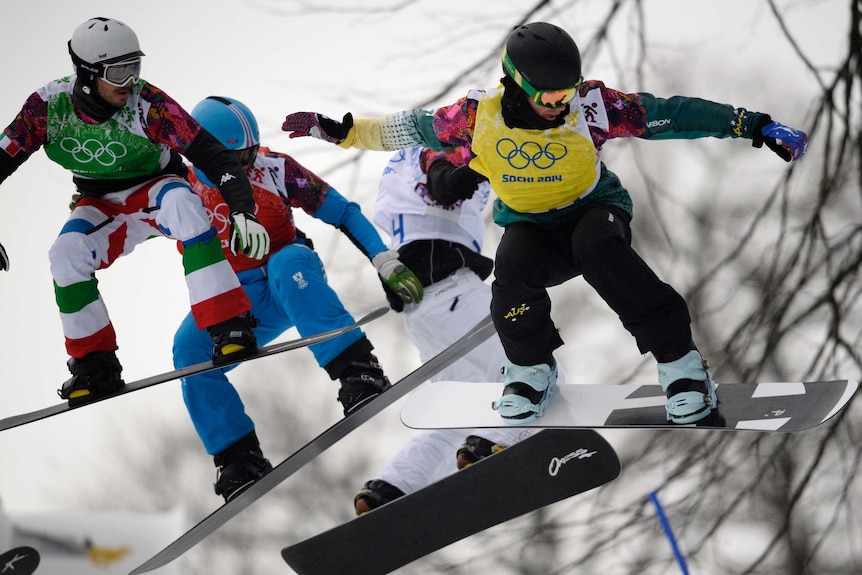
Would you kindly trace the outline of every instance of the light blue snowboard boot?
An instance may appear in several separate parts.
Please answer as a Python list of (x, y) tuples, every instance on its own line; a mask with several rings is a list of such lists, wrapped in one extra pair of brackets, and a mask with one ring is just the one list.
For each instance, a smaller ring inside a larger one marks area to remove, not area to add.
[(707, 417), (717, 406), (716, 388), (706, 361), (697, 350), (692, 350), (679, 359), (668, 363), (658, 363), (658, 370), (659, 382), (668, 399), (666, 407), (668, 421), (678, 424), (690, 424), (695, 423)]
[(551, 366), (545, 363), (528, 366), (521, 366), (511, 363), (504, 368), (504, 388), (502, 397), (492, 403), (492, 408), (498, 411), (503, 419), (508, 423), (520, 425), (534, 420), (543, 415), (551, 399), (558, 390), (557, 381), (558, 372), (556, 362)]

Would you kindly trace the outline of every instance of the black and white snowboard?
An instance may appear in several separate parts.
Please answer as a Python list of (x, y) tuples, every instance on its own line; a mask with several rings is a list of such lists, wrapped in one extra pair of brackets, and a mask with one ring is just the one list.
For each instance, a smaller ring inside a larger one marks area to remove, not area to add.
[[(726, 383), (717, 385), (718, 411), (697, 425), (676, 425), (667, 420), (665, 410), (666, 398), (659, 385), (562, 384), (543, 416), (526, 424), (530, 427), (555, 428), (684, 428), (795, 432), (819, 426), (844, 408), (856, 392), (858, 383), (850, 380), (808, 382)], [(496, 382), (473, 382), (437, 381), (424, 385), (409, 397), (402, 407), (401, 418), (405, 425), (418, 429), (441, 428), (483, 428), (509, 426), (490, 405), (502, 395), (503, 384)]]
[(273, 344), (262, 348), (252, 355), (239, 359), (222, 363), (216, 366), (210, 361), (167, 372), (126, 384), (123, 388), (113, 394), (71, 407), (66, 402), (31, 412), (8, 417), (0, 420), (0, 431), (9, 429), (37, 421), (72, 410), (84, 407), (115, 397), (181, 378), (191, 376), (292, 350), (306, 347), (332, 339), (368, 323), (388, 313), (389, 307), (381, 307), (364, 316), (351, 325), (321, 333), (285, 342)]
[(0, 574), (7, 575), (30, 575), (35, 572), (40, 563), (40, 556), (37, 550), (28, 546), (20, 546), (0, 554)]
[(130, 572), (130, 575), (136, 575), (154, 570), (171, 562), (183, 554), (322, 453), (374, 416), (459, 359), (496, 333), (490, 315), (487, 316), (457, 341), (424, 364), (394, 384), (390, 389), (346, 417), (340, 420), (296, 452), (277, 465), (273, 470), (202, 520), (174, 542)]
[(612, 447), (594, 430), (543, 430), (521, 442), (461, 470), (421, 490), (393, 501), (339, 526), (283, 549), (282, 557), (300, 575), (383, 575), (464, 538), (529, 512), (595, 488), (614, 480), (620, 474), (620, 462)]

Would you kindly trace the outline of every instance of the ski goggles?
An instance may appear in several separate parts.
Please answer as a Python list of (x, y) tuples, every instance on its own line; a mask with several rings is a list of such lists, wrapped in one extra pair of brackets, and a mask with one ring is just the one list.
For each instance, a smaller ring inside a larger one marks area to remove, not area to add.
[(255, 145), (250, 147), (233, 151), (236, 156), (239, 160), (242, 166), (246, 170), (253, 165), (259, 150), (259, 145)]
[(583, 75), (580, 79), (574, 86), (563, 89), (542, 90), (531, 85), (520, 73), (504, 49), (503, 56), (503, 63), (505, 70), (534, 103), (550, 108), (556, 108), (564, 106), (571, 102), (577, 94), (578, 88), (583, 80)]
[(141, 58), (134, 59), (110, 64), (103, 64), (103, 68), (100, 78), (109, 84), (116, 87), (123, 87), (130, 81), (136, 81), (140, 78), (141, 64)]

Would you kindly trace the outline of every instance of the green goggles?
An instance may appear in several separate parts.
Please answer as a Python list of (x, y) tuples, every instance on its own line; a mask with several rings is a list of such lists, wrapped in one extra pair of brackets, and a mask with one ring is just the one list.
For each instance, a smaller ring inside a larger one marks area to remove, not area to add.
[(577, 94), (578, 88), (583, 79), (583, 76), (574, 86), (563, 89), (543, 90), (534, 87), (522, 76), (508, 55), (504, 46), (503, 55), (503, 65), (506, 71), (533, 102), (542, 106), (550, 108), (556, 108), (564, 106), (571, 102)]

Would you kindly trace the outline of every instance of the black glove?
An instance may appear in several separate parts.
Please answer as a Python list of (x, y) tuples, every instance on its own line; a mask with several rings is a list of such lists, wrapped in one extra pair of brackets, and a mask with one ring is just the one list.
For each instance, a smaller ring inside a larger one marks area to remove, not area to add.
[(438, 160), (429, 167), (427, 178), (427, 189), (433, 199), (442, 205), (449, 206), (461, 200), (466, 200), (472, 198), (480, 183), (488, 179), (466, 165), (457, 167), (445, 160)]
[(398, 313), (403, 312), (405, 304), (401, 297), (387, 285), (383, 278), (378, 275), (388, 303), (391, 309)]
[(290, 138), (309, 136), (332, 143), (339, 144), (345, 140), (354, 124), (352, 114), (348, 113), (344, 115), (341, 123), (324, 115), (311, 112), (297, 112), (287, 115), (281, 129), (288, 132)]

